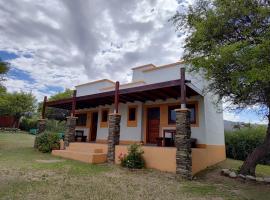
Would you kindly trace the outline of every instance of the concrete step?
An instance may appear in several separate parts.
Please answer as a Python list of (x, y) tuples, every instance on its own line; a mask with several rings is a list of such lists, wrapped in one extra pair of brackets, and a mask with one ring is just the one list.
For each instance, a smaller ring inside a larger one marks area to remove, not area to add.
[(86, 146), (77, 147), (75, 146), (70, 146), (66, 148), (66, 150), (73, 151), (83, 152), (88, 153), (86, 152), (91, 153), (103, 153), (103, 149), (101, 148), (95, 148), (91, 147), (93, 148)]
[(70, 143), (68, 147), (67, 146), (67, 150), (77, 151), (84, 152), (101, 153), (107, 153), (107, 144), (90, 143), (86, 143), (74, 142), (75, 143)]
[(96, 163), (94, 164), (102, 163), (106, 162), (107, 158), (107, 154), (103, 153), (97, 153), (85, 152), (70, 150), (53, 150), (52, 153), (52, 155), (59, 156), (65, 158), (76, 160), (83, 162), (90, 163)]

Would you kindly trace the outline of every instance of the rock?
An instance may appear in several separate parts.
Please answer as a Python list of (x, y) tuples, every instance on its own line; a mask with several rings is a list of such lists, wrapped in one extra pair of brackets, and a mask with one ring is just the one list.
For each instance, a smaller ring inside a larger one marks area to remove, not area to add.
[(254, 176), (248, 175), (247, 174), (246, 179), (252, 181), (256, 181), (256, 178)]
[(236, 178), (237, 176), (235, 172), (231, 172), (229, 175), (230, 178)]
[(242, 174), (240, 174), (237, 176), (243, 179), (246, 179), (246, 176)]
[(221, 174), (227, 176), (231, 173), (229, 169), (222, 169), (221, 172)]
[(259, 182), (264, 182), (264, 179), (261, 177), (256, 177), (256, 181)]
[(264, 178), (264, 182), (270, 184), (270, 177), (266, 177), (268, 178)]

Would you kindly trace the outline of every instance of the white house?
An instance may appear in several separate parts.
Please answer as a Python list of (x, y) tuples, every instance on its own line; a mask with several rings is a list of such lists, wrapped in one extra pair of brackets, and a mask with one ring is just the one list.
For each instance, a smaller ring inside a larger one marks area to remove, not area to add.
[[(120, 135), (120, 143), (116, 150), (117, 155), (122, 152), (126, 152), (126, 145), (134, 143), (143, 143), (144, 147), (146, 162), (147, 166), (165, 171), (175, 171), (175, 152), (174, 143), (175, 121), (175, 109), (180, 107), (180, 68), (187, 66), (182, 62), (179, 62), (161, 66), (157, 66), (150, 64), (133, 68), (133, 73), (132, 82), (125, 84), (120, 84), (119, 94), (120, 94), (119, 114), (121, 114)], [(223, 114), (220, 109), (221, 105), (217, 105), (214, 101), (216, 97), (209, 93), (203, 93), (204, 89), (207, 85), (207, 81), (203, 79), (200, 74), (190, 73), (186, 72), (186, 80), (190, 80), (186, 83), (187, 105), (191, 112), (191, 138), (194, 138), (192, 153), (192, 171), (195, 173), (206, 167), (226, 159), (225, 153), (224, 136)], [(76, 86), (76, 118), (77, 116), (76, 137), (77, 141), (91, 143), (106, 144), (108, 136), (108, 114), (114, 112), (114, 100), (115, 82), (107, 79), (104, 79)], [(70, 109), (72, 99), (67, 99), (60, 101), (48, 102), (48, 106), (62, 108), (66, 108)]]

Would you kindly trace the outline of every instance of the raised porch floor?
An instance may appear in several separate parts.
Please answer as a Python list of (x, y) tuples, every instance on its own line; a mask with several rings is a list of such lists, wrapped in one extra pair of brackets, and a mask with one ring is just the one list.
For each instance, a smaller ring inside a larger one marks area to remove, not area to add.
[[(84, 162), (96, 164), (101, 163), (105, 163), (107, 159), (107, 144), (93, 143), (84, 143), (76, 142), (71, 144), (64, 150), (55, 150), (51, 153), (53, 155)], [(162, 171), (172, 172), (175, 173), (176, 171), (176, 147), (168, 147), (148, 146), (144, 145), (142, 148), (144, 152), (143, 156), (146, 164), (146, 167), (156, 169)], [(213, 165), (226, 159), (225, 146), (221, 145), (206, 145), (202, 148), (192, 148), (192, 173), (193, 175), (209, 166)], [(120, 164), (119, 158), (118, 158), (120, 154), (127, 154), (128, 149), (128, 145), (116, 145), (115, 160), (115, 164)]]
[(70, 143), (68, 147), (64, 150), (54, 150), (52, 151), (52, 155), (59, 156), (65, 158), (76, 160), (83, 162), (96, 164), (101, 163), (105, 163), (107, 159), (107, 144), (89, 143), (73, 142), (75, 143)]

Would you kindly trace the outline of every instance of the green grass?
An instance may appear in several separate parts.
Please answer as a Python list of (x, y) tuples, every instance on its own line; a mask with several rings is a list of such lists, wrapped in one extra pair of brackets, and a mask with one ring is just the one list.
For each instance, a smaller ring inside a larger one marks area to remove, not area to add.
[[(237, 169), (241, 165), (240, 161), (228, 160), (197, 175), (197, 180), (191, 181), (180, 181), (176, 179), (174, 174), (168, 173), (164, 173), (154, 170), (147, 170), (131, 171), (112, 165), (92, 165), (70, 160), (66, 160), (36, 151), (33, 147), (34, 136), (21, 133), (12, 134), (4, 133), (0, 133), (0, 199), (103, 199), (204, 199), (270, 199), (270, 186), (245, 183), (220, 176), (220, 169), (225, 167)], [(270, 176), (270, 166), (259, 166), (256, 173)], [(44, 163), (39, 161), (42, 160), (59, 160), (62, 162)]]

